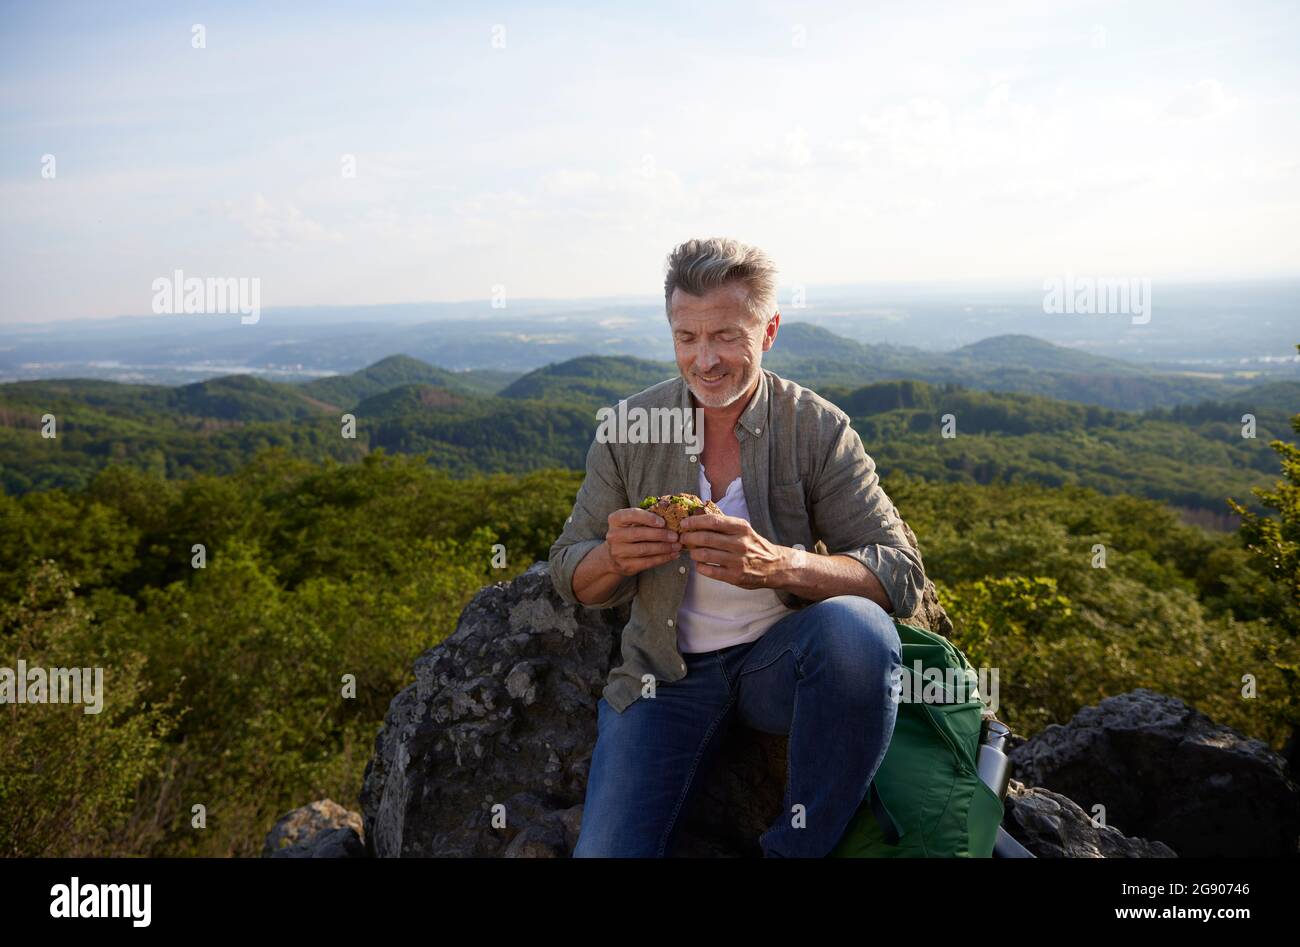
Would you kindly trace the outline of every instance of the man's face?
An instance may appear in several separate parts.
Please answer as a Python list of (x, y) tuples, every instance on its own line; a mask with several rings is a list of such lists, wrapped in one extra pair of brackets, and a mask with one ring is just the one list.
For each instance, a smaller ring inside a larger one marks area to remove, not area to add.
[(713, 290), (699, 298), (676, 288), (672, 295), (670, 323), (678, 368), (700, 405), (712, 408), (726, 408), (749, 391), (761, 370), (761, 353), (771, 348), (779, 323), (779, 311), (767, 320), (754, 319), (745, 308), (746, 290), (742, 283), (732, 283)]

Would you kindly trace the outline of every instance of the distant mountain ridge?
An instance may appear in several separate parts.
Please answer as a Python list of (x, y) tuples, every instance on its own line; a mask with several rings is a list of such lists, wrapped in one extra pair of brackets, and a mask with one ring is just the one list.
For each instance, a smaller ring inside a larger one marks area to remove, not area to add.
[(347, 407), (402, 384), (419, 384), (434, 385), (467, 394), (487, 394), (495, 391), (501, 378), (514, 378), (514, 373), (479, 370), (455, 373), (409, 356), (399, 354), (386, 357), (356, 372), (318, 379), (299, 384), (302, 390), (323, 401)]
[(601, 356), (589, 355), (546, 366), (524, 375), (499, 392), (501, 397), (515, 399), (558, 400), (562, 398), (587, 405), (593, 408), (612, 404), (624, 397), (676, 375), (678, 370), (670, 363), (651, 361), (629, 356)]
[[(763, 355), (762, 366), (814, 390), (829, 386), (849, 388), (884, 380), (918, 380), (936, 384), (955, 383), (981, 390), (1035, 395), (1128, 411), (1136, 411), (1223, 399), (1249, 389), (1249, 384), (1230, 384), (1214, 379), (1148, 372), (1132, 364), (1065, 348), (1025, 335), (996, 336), (951, 352), (938, 354), (899, 346), (862, 344), (810, 323), (798, 322), (780, 326), (774, 347)], [(508, 397), (568, 397), (588, 405), (604, 398), (606, 404), (678, 373), (675, 363), (622, 356), (583, 355), (527, 372), (500, 393)]]
[(111, 416), (132, 416), (142, 408), (183, 417), (199, 417), (248, 422), (288, 420), (313, 416), (332, 410), (334, 406), (322, 402), (301, 386), (272, 382), (252, 375), (230, 375), (179, 386), (139, 385), (89, 379), (66, 379), (10, 382), (0, 385), (0, 399), (30, 403), (45, 402), (53, 408), (61, 404), (79, 404)]
[(1054, 344), (1029, 335), (1019, 334), (1008, 334), (991, 337), (966, 345), (947, 353), (948, 359), (960, 364), (975, 364), (986, 366), (1015, 367), (1039, 371), (1104, 372), (1116, 374), (1143, 374), (1143, 367), (1116, 359), (1098, 356)]
[[(449, 304), (342, 305), (299, 308), (266, 307), (254, 331), (240, 326), (238, 320), (204, 313), (0, 326), (0, 380), (23, 378), (93, 377), (132, 382), (180, 384), (225, 373), (250, 372), (278, 380), (305, 380), (329, 372), (355, 372), (397, 351), (449, 370), (484, 369), (521, 373), (585, 354), (621, 355), (671, 362), (673, 355), (661, 298), (525, 300), (511, 297), (508, 307), (495, 306), (486, 298)], [(1230, 380), (1259, 374), (1292, 381), (1300, 376), (1300, 358), (1295, 357), (1295, 301), (1300, 281), (1198, 281), (1182, 284), (1162, 282), (1159, 313), (1139, 330), (1123, 315), (1045, 315), (1041, 283), (883, 284), (811, 288), (806, 306), (782, 311), (783, 331), (807, 322), (869, 345), (917, 346), (932, 354), (999, 336), (1020, 334), (1138, 365), (1142, 371), (1203, 371)], [(799, 357), (837, 358), (833, 351), (804, 352)]]
[[(407, 356), (388, 357), (349, 375), (294, 384), (234, 375), (173, 388), (86, 380), (28, 381), (0, 385), (0, 483), (9, 494), (83, 484), (108, 463), (125, 463), (171, 477), (236, 470), (265, 447), (279, 447), (296, 457), (354, 462), (375, 450), (426, 455), (428, 462), (458, 476), (583, 466), (599, 409), (678, 374), (675, 365), (627, 356), (585, 355), (530, 372), (490, 395), (466, 389), (455, 374)], [(1266, 484), (1279, 463), (1267, 443), (1272, 436), (1294, 441), (1288, 422), (1290, 406), (1300, 404), (1300, 382), (1272, 382), (1230, 392), (1228, 397), (1136, 411), (1097, 404), (1099, 386), (1109, 385), (1114, 401), (1127, 406), (1126, 387), (1151, 382), (1141, 376), (989, 369), (988, 374), (935, 371), (935, 382), (864, 368), (817, 374), (817, 358), (795, 357), (777, 372), (809, 386), (845, 410), (883, 474), (898, 470), (925, 480), (1031, 480), (1050, 484), (1081, 483), (1109, 493), (1135, 493), (1222, 516), (1224, 495), (1252, 504), (1249, 488)], [(1031, 390), (997, 391), (958, 382), (971, 377), (987, 383), (1003, 377), (1060, 391), (1074, 384), (1092, 395), (1087, 402), (1049, 397)], [(987, 357), (1015, 361), (1036, 348), (1032, 340), (1016, 339), (962, 354), (969, 363)], [(794, 333), (792, 351), (822, 351), (837, 338), (816, 330)], [(865, 346), (844, 349), (851, 358), (901, 360), (909, 353)], [(59, 420), (58, 440), (40, 438), (41, 419), (51, 412)], [(1248, 412), (1258, 419), (1258, 439), (1241, 438), (1241, 417)], [(956, 418), (958, 438), (940, 438), (937, 433), (946, 416)], [(355, 416), (355, 438), (340, 436), (344, 413)]]

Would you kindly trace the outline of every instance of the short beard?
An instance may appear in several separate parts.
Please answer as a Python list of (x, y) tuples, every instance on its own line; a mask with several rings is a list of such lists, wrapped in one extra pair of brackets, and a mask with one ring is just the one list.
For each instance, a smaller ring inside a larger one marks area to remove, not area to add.
[(720, 397), (717, 393), (708, 393), (708, 398), (704, 397), (692, 387), (688, 378), (687, 382), (689, 388), (701, 405), (711, 408), (725, 408), (732, 405), (747, 392), (749, 388), (761, 367), (758, 363), (751, 363), (753, 373), (738, 383), (734, 392), (729, 396), (722, 395), (727, 398), (723, 403), (715, 404), (708, 399)]

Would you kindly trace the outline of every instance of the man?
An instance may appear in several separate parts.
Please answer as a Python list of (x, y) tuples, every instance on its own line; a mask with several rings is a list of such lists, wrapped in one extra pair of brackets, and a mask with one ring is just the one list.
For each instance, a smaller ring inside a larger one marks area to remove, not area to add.
[[(758, 841), (767, 857), (824, 857), (834, 848), (862, 800), (893, 734), (901, 647), (891, 614), (904, 618), (917, 610), (925, 582), (924, 567), (846, 414), (825, 399), (760, 367), (776, 338), (780, 317), (775, 300), (775, 267), (762, 250), (716, 237), (684, 242), (669, 255), (664, 297), (680, 375), (627, 398), (627, 410), (670, 408), (703, 420), (702, 439), (675, 443), (597, 437), (587, 454), (585, 478), (562, 534), (549, 551), (550, 575), (559, 595), (570, 603), (603, 609), (632, 601), (631, 618), (622, 634), (622, 663), (612, 669), (598, 704), (598, 728), (576, 856), (662, 857), (670, 854), (699, 785), (734, 719), (765, 732), (789, 734), (788, 776), (782, 813)], [(680, 537), (639, 501), (680, 491), (716, 501), (724, 514), (697, 514), (684, 519)]]

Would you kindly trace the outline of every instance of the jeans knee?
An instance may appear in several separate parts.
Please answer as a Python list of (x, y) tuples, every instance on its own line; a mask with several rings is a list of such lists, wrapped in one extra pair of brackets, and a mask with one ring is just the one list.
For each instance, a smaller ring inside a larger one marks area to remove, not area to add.
[(819, 623), (818, 633), (812, 638), (811, 647), (826, 662), (850, 674), (867, 670), (888, 670), (901, 663), (901, 642), (893, 618), (877, 603), (865, 597), (844, 595), (823, 600), (815, 605), (826, 613), (825, 620)]
[(852, 640), (864, 641), (881, 651), (897, 650), (902, 646), (893, 618), (876, 602), (863, 596), (842, 595), (826, 599), (817, 604), (824, 607), (829, 612), (827, 624)]

